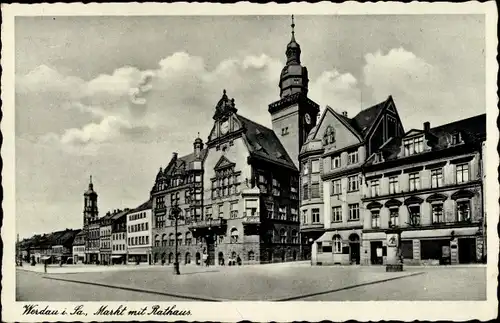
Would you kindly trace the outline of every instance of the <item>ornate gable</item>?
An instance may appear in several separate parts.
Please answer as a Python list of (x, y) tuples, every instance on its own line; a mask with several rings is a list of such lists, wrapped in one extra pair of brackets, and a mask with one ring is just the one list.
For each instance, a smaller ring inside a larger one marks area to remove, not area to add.
[(221, 157), (217, 163), (214, 168), (214, 170), (219, 170), (227, 168), (234, 167), (235, 165), (236, 164), (228, 160), (225, 156), (221, 156)]

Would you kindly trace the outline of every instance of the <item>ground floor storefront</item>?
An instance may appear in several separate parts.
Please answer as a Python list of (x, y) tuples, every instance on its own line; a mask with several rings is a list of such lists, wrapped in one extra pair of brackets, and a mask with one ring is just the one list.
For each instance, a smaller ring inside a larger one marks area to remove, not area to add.
[(86, 252), (85, 255), (85, 262), (88, 264), (96, 264), (100, 263), (100, 256), (98, 251), (93, 251), (95, 252)]
[(311, 252), (311, 261), (312, 265), (338, 265), (361, 264), (362, 255), (364, 251), (361, 243), (362, 231), (361, 229), (347, 229), (343, 230), (326, 231), (317, 239), (313, 242)]
[[(479, 231), (479, 227), (466, 227), (464, 228), (457, 228), (441, 229), (403, 230), (401, 234), (400, 249), (404, 264), (415, 265), (438, 265), (480, 263), (484, 261), (485, 249), (485, 238)], [(385, 264), (386, 258), (386, 236), (385, 232), (363, 232), (363, 248), (366, 252), (362, 262), (367, 265), (381, 265)]]
[(100, 264), (104, 265), (108, 265), (111, 264), (111, 251), (109, 250), (110, 251), (101, 250), (100, 253)]
[(131, 248), (129, 247), (126, 259), (127, 264), (153, 264), (151, 252), (151, 247), (141, 247)]
[(125, 253), (121, 254), (118, 254), (112, 253), (111, 258), (111, 264), (114, 265), (126, 264), (127, 260), (127, 256)]

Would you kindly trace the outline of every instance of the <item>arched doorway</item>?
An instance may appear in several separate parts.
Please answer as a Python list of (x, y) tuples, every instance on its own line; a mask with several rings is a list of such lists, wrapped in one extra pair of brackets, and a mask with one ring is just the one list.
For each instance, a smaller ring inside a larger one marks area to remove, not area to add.
[(200, 265), (200, 260), (201, 256), (199, 252), (197, 252), (195, 256), (196, 264), (196, 265)]
[(351, 264), (360, 264), (360, 238), (358, 234), (354, 233), (353, 233), (349, 236), (350, 256), (350, 260)]
[(297, 259), (297, 251), (295, 250), (293, 250), (293, 252), (292, 256), (294, 261), (298, 260)]
[(189, 252), (188, 251), (185, 255), (185, 264), (190, 264), (191, 262), (191, 257)]
[(285, 250), (281, 250), (281, 261), (284, 262), (285, 262), (286, 258), (286, 254)]
[(224, 265), (224, 257), (223, 252), (219, 252), (218, 255), (218, 264), (220, 265)]
[(173, 260), (173, 256), (174, 256), (172, 252), (170, 254), (169, 252), (168, 260), (168, 264), (172, 264)]

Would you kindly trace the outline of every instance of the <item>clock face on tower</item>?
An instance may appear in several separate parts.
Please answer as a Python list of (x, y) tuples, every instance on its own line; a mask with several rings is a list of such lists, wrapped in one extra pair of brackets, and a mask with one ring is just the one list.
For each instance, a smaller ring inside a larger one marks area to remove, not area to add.
[(310, 125), (311, 123), (311, 118), (309, 114), (307, 112), (305, 115), (305, 120), (306, 124)]
[(224, 135), (228, 132), (229, 128), (229, 120), (225, 120), (227, 121), (222, 122), (220, 126), (222, 136), (223, 135)]

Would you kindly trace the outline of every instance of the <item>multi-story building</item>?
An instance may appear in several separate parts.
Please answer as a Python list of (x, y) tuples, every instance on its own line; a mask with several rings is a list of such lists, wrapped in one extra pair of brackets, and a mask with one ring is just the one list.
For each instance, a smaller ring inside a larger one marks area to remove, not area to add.
[(83, 217), (84, 221), (83, 226), (83, 230), (85, 233), (85, 263), (94, 263), (98, 262), (99, 258), (99, 254), (100, 244), (99, 240), (100, 230), (100, 226), (98, 216), (98, 205), (97, 207), (98, 194), (93, 190), (92, 176), (90, 176), (90, 180), (88, 190), (84, 194), (84, 206)]
[(431, 128), (429, 122), (425, 122), (422, 130), (412, 129), (403, 135), (389, 140), (378, 150), (374, 150), (363, 167), (366, 178), (363, 202), (365, 206), (364, 212), (363, 235), (364, 263), (383, 264), (385, 257), (385, 230), (392, 227), (398, 227), (402, 230), (401, 237), (402, 256), (406, 263), (468, 263), (482, 261), (485, 255), (484, 204), (483, 180), (484, 176), (483, 153), (486, 134), (486, 115), (484, 114)]
[(338, 113), (328, 106), (324, 111), (317, 125), (309, 134), (300, 154), (301, 170), (301, 229), (304, 258), (309, 258), (309, 253), (312, 252), (312, 263), (338, 264), (360, 263), (363, 251), (361, 243), (363, 224), (361, 215), (362, 211), (363, 183), (362, 167), (367, 157), (390, 138), (401, 135), (404, 131), (392, 97), (386, 100), (362, 111), (350, 119), (345, 112)]
[(55, 261), (65, 263), (67, 263), (70, 258), (72, 262), (72, 250), (74, 240), (76, 236), (80, 230), (73, 230), (67, 229), (63, 231), (54, 232), (52, 235), (52, 255)]
[(197, 255), (193, 262), (200, 262), (202, 249), (198, 240), (194, 239), (192, 233), (187, 227), (194, 217), (200, 217), (202, 213), (203, 175), (203, 163), (206, 156), (207, 150), (203, 148), (203, 141), (198, 137), (194, 142), (194, 148), (191, 154), (181, 157), (174, 153), (171, 160), (165, 169), (160, 169), (151, 193), (151, 197), (153, 212), (153, 263), (173, 263), (175, 259), (175, 221), (172, 217), (172, 206), (178, 207), (180, 212), (177, 231), (178, 257), (179, 262), (186, 264), (191, 264), (193, 255)]
[(74, 240), (73, 243), (73, 253), (72, 251), (73, 258), (73, 262), (74, 264), (83, 263), (85, 260), (85, 231), (81, 230), (80, 230), (78, 234), (76, 235)]
[(116, 214), (118, 210), (114, 209), (112, 213), (108, 211), (103, 217), (99, 219), (99, 223), (100, 227), (99, 232), (99, 255), (101, 264), (111, 264), (111, 240), (112, 220), (112, 216)]
[(127, 215), (130, 210), (126, 207), (125, 210), (116, 214), (112, 218), (111, 244), (112, 249), (111, 254), (111, 264), (126, 264), (127, 246)]
[(151, 224), (152, 220), (151, 213), (151, 201), (149, 200), (128, 213), (127, 215), (127, 263), (142, 263), (151, 264), (152, 262), (151, 256), (152, 236), (152, 231)]
[[(239, 260), (243, 263), (255, 263), (276, 262), (298, 259), (300, 255), (299, 222), (299, 200), (298, 157), (301, 146), (316, 123), (319, 106), (307, 97), (309, 82), (307, 68), (301, 65), (301, 50), (292, 30), (292, 38), (286, 49), (287, 62), (281, 73), (279, 85), (281, 99), (269, 105), (272, 122), (272, 130), (238, 114), (234, 99), (229, 99), (225, 91), (216, 106), (213, 118), (214, 123), (205, 148), (201, 139), (197, 138), (194, 143), (194, 153), (178, 158), (176, 153), (165, 170), (160, 169), (151, 193), (154, 213), (154, 259), (173, 262), (175, 258), (175, 242), (177, 238), (180, 263), (190, 263), (194, 253), (195, 263), (200, 263), (203, 253), (208, 254), (208, 262), (221, 264)], [(173, 205), (180, 207), (185, 220), (179, 222), (176, 238), (174, 222), (169, 216)]]

